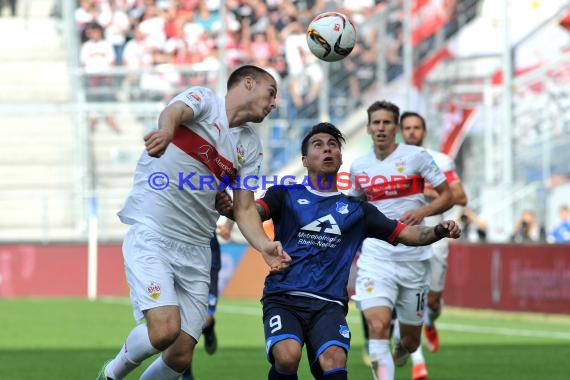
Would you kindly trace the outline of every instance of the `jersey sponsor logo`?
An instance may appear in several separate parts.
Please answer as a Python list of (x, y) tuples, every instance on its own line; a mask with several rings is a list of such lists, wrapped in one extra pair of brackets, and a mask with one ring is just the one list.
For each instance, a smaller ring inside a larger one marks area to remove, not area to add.
[(176, 128), (172, 143), (191, 157), (207, 166), (210, 171), (220, 180), (224, 179), (233, 182), (236, 178), (237, 174), (237, 170), (234, 166), (233, 162), (224, 157), (217, 151), (216, 147), (195, 132), (183, 126)]
[(317, 232), (322, 232), (334, 234), (341, 235), (341, 232), (336, 221), (332, 215), (330, 214), (313, 221), (306, 225), (301, 228), (303, 230)]
[(368, 201), (376, 201), (396, 198), (414, 195), (417, 194), (423, 194), (424, 190), (424, 184), (425, 180), (420, 176), (409, 178), (402, 177), (398, 178), (395, 177), (390, 181), (375, 183), (362, 189), (365, 194)]
[(349, 212), (348, 208), (348, 204), (344, 202), (340, 201), (336, 203), (336, 211), (341, 214), (346, 214)]
[(150, 283), (146, 288), (147, 293), (149, 294), (151, 298), (155, 300), (159, 298), (161, 293), (161, 289), (160, 284), (157, 283), (153, 281), (153, 282)]
[(306, 199), (299, 199), (298, 198), (297, 203), (301, 205), (305, 205), (310, 203), (310, 201)]
[(201, 162), (206, 163), (207, 163), (213, 158), (214, 152), (214, 147), (210, 145), (201, 145), (198, 150), (198, 154), (201, 158)]
[(348, 339), (350, 338), (350, 333), (349, 329), (347, 325), (339, 325), (339, 334), (345, 338)]

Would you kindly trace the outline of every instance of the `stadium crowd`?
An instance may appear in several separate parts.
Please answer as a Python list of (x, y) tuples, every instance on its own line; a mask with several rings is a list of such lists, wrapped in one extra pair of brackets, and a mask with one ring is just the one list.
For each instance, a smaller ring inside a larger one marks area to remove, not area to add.
[[(75, 19), (82, 43), (81, 63), (87, 74), (107, 71), (114, 66), (123, 66), (131, 72), (153, 68), (150, 72), (139, 75), (126, 75), (127, 82), (153, 100), (160, 100), (189, 85), (210, 85), (216, 80), (216, 72), (220, 65), (219, 39), (221, 31), (225, 30), (224, 64), (229, 64), (230, 69), (242, 63), (249, 63), (268, 68), (281, 79), (294, 77), (301, 82), (310, 80), (303, 70), (312, 65), (314, 57), (306, 55), (305, 30), (311, 19), (318, 13), (329, 10), (338, 10), (348, 15), (359, 32), (358, 45), (348, 61), (336, 68), (344, 72), (343, 78), (354, 77), (354, 81), (348, 84), (346, 89), (357, 95), (374, 82), (377, 51), (375, 41), (377, 34), (372, 22), (368, 22), (373, 14), (382, 10), (386, 6), (385, 1), (380, 1), (270, 0), (226, 0), (225, 20), (221, 19), (221, 1), (191, 0), (81, 0), (75, 11)], [(311, 83), (302, 83), (289, 90), (294, 107), (301, 109), (304, 103), (309, 103), (313, 100), (310, 94)], [(96, 24), (103, 28), (104, 37), (95, 44), (86, 31)], [(395, 39), (389, 45), (396, 51), (388, 57), (398, 60), (399, 42)], [(197, 76), (195, 72), (210, 72), (207, 76)], [(185, 76), (186, 71), (179, 68), (191, 69), (194, 73)], [(319, 70), (318, 65), (314, 65), (313, 72)], [(392, 29), (398, 29), (395, 22)]]

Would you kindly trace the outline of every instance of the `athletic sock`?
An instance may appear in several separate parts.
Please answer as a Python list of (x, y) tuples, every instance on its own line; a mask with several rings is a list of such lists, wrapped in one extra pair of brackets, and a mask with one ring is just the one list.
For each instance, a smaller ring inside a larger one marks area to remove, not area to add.
[(375, 371), (379, 380), (393, 380), (395, 371), (394, 366), (394, 362), (390, 350), (389, 341), (385, 339), (382, 340), (378, 339), (369, 339), (369, 351), (372, 367)]
[(145, 359), (159, 352), (151, 344), (146, 324), (140, 324), (133, 329), (129, 334), (122, 348), (117, 355), (107, 366), (105, 371), (107, 376), (117, 380), (124, 378), (139, 365)]
[(412, 353), (411, 352), (411, 357), (412, 363), (413, 365), (421, 363), (425, 363), (425, 360), (423, 354), (421, 343), (420, 344), (417, 349), (417, 350)]
[(297, 373), (292, 374), (288, 374), (282, 373), (277, 371), (274, 365), (273, 365), (270, 370), (268, 374), (268, 380), (298, 380), (298, 378)]
[(148, 367), (141, 376), (139, 380), (150, 380), (154, 379), (169, 380), (178, 380), (182, 374), (173, 370), (173, 369), (167, 366), (163, 360), (161, 355)]

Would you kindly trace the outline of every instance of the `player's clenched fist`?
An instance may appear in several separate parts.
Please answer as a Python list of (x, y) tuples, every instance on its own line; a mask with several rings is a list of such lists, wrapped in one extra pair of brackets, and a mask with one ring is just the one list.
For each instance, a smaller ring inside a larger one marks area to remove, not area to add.
[(164, 130), (157, 130), (149, 133), (144, 137), (145, 145), (148, 154), (153, 157), (158, 157), (162, 156), (173, 137), (172, 133)]

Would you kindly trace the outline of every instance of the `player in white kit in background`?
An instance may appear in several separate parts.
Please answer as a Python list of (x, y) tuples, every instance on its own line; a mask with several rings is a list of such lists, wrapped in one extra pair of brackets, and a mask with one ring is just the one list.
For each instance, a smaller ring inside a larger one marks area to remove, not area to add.
[[(446, 238), (432, 244), (433, 255), (430, 261), (432, 274), (424, 318), (424, 324), (425, 344), (430, 352), (437, 352), (439, 348), (439, 339), (435, 323), (436, 319), (440, 316), (443, 305), (442, 297), (445, 285), (449, 244)], [(450, 219), (458, 222), (464, 207), (467, 203), (467, 197), (460, 179), (456, 172), (454, 161), (448, 155), (430, 149), (426, 149), (445, 176), (453, 195), (454, 206), (442, 214), (424, 218), (426, 225), (436, 225), (442, 220)], [(422, 147), (427, 133), (425, 120), (419, 113), (407, 111), (401, 115), (400, 122), (403, 138), (406, 144)], [(412, 363), (412, 380), (421, 380), (429, 378), (421, 346), (411, 355)], [(427, 184), (424, 193), (429, 202), (438, 196), (431, 185)]]
[[(430, 274), (429, 260), (432, 254), (430, 247), (409, 247), (401, 245), (392, 246), (377, 239), (365, 239), (357, 265), (357, 273), (354, 299), (359, 309), (363, 311), (369, 331), (369, 351), (374, 377), (383, 380), (392, 380), (394, 376), (394, 364), (405, 365), (410, 353), (415, 351), (420, 343), (425, 297), (429, 288)], [(452, 205), (452, 195), (445, 177), (425, 149), (396, 143), (396, 135), (399, 130), (399, 109), (395, 104), (385, 101), (376, 101), (367, 109), (368, 117), (367, 129), (373, 141), (373, 151), (355, 160), (350, 169), (352, 184), (350, 195), (364, 197), (388, 217), (410, 225), (422, 224), (425, 216), (440, 214)], [(389, 338), (392, 310), (397, 307), (400, 326), (401, 338), (394, 350), (394, 359), (390, 351)], [(439, 195), (433, 202), (425, 204), (424, 191), (424, 181), (430, 182)]]
[(226, 98), (221, 98), (209, 89), (202, 87), (191, 87), (173, 98), (159, 116), (159, 129), (145, 136), (146, 150), (139, 159), (135, 173), (133, 186), (124, 206), (118, 214), (122, 222), (132, 225), (125, 237), (123, 244), (124, 263), (135, 319), (141, 323), (130, 332), (122, 348), (114, 359), (104, 365), (97, 378), (103, 380), (122, 380), (147, 358), (160, 352), (159, 356), (142, 374), (141, 379), (177, 380), (192, 361), (193, 352), (201, 333), (207, 315), (211, 257), (210, 241), (219, 215), (214, 207), (217, 190), (232, 183), (235, 220), (249, 243), (260, 252), (272, 271), (278, 271), (287, 267), (290, 259), (279, 242), (274, 242), (265, 234), (256, 208), (252, 191), (238, 187), (237, 178), (250, 176), (249, 189), (256, 188), (252, 177), (257, 176), (262, 158), (261, 142), (256, 130), (248, 122), (261, 122), (276, 105), (277, 84), (274, 78), (263, 69), (248, 65), (236, 69), (228, 78)]

